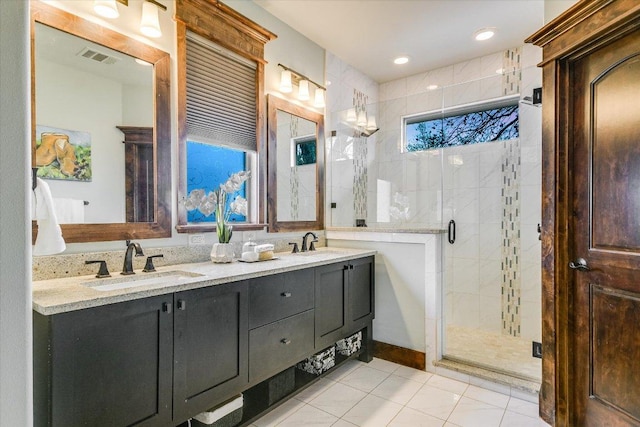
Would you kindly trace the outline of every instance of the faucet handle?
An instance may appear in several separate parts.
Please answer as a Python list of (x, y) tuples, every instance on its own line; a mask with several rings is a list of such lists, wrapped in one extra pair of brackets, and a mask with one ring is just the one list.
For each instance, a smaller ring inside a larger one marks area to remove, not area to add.
[(102, 260), (86, 260), (85, 263), (86, 264), (100, 263), (99, 271), (98, 272), (95, 277), (100, 278), (111, 277), (107, 267), (106, 261)]
[(156, 255), (148, 256), (146, 262), (146, 263), (142, 271), (145, 272), (152, 272), (156, 271), (155, 267), (153, 263), (153, 258), (163, 257), (163, 254), (158, 254)]
[(299, 251), (297, 242), (289, 242), (289, 245), (293, 245), (292, 253), (298, 253)]
[(309, 251), (315, 251), (316, 249), (314, 243), (319, 242), (317, 241), (319, 240), (316, 239), (312, 240), (309, 246)]

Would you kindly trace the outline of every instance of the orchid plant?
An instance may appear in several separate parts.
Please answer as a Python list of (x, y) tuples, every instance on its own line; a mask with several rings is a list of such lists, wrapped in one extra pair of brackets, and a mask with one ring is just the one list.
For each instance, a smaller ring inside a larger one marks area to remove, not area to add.
[(246, 199), (236, 194), (250, 177), (250, 171), (241, 171), (231, 175), (225, 183), (220, 185), (218, 189), (212, 191), (208, 194), (202, 189), (193, 189), (185, 201), (185, 206), (187, 210), (191, 210), (198, 209), (203, 215), (208, 216), (215, 212), (216, 224), (216, 229), (219, 243), (229, 243), (232, 235), (232, 226), (228, 224), (229, 219), (232, 214), (238, 214), (246, 216), (248, 207)]

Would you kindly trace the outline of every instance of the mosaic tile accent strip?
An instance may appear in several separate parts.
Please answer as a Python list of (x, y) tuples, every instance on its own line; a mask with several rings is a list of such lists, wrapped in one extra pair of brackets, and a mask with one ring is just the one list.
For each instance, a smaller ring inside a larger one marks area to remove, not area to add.
[(502, 94), (505, 95), (519, 94), (522, 80), (521, 63), (521, 47), (509, 49), (504, 51), (503, 61), (502, 88)]
[(520, 186), (521, 156), (520, 139), (503, 142), (502, 167), (502, 204), (503, 212), (501, 225), (502, 243), (502, 327), (503, 334), (519, 337), (521, 333), (521, 280), (520, 257), (521, 246), (520, 237), (521, 230), (520, 219)]
[(290, 177), (290, 192), (291, 196), (290, 203), (290, 209), (291, 220), (294, 221), (298, 220), (299, 212), (299, 180), (298, 167), (294, 166), (291, 169), (289, 179)]
[[(354, 178), (353, 186), (354, 204), (354, 212), (356, 220), (360, 219), (367, 220), (367, 184), (368, 180), (367, 161), (368, 154), (366, 137), (360, 136), (358, 130), (354, 131), (353, 146), (353, 156)], [(361, 111), (366, 113), (366, 106), (368, 98), (364, 93), (354, 89), (353, 98), (353, 104), (358, 115)]]

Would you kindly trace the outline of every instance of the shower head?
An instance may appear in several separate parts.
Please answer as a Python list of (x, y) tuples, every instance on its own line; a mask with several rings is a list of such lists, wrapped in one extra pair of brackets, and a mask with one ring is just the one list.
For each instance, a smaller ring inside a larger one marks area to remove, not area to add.
[(360, 136), (363, 137), (368, 137), (375, 133), (380, 129), (378, 128), (374, 128), (376, 129), (364, 129), (360, 132)]

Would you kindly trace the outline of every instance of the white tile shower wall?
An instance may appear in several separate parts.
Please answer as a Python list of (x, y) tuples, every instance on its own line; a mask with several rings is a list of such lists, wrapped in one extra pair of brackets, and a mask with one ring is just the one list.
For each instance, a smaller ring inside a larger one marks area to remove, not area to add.
[[(378, 100), (378, 83), (331, 53), (326, 52), (326, 76), (331, 83), (327, 89), (327, 104), (325, 120), (325, 133), (327, 137), (326, 156), (327, 195), (326, 199), (327, 224), (334, 226), (355, 226), (356, 214), (375, 212), (376, 199), (369, 197), (375, 186), (375, 181), (368, 172), (371, 168), (375, 153), (377, 135), (375, 134), (368, 138), (353, 138), (353, 133), (349, 134), (343, 130), (332, 137), (331, 131), (340, 129), (339, 114), (354, 106), (354, 91), (363, 94), (371, 106), (367, 106), (369, 113)], [(354, 184), (357, 184), (358, 200), (354, 196)], [(332, 202), (336, 203), (336, 208), (329, 207)], [(379, 126), (380, 119), (376, 118)]]

